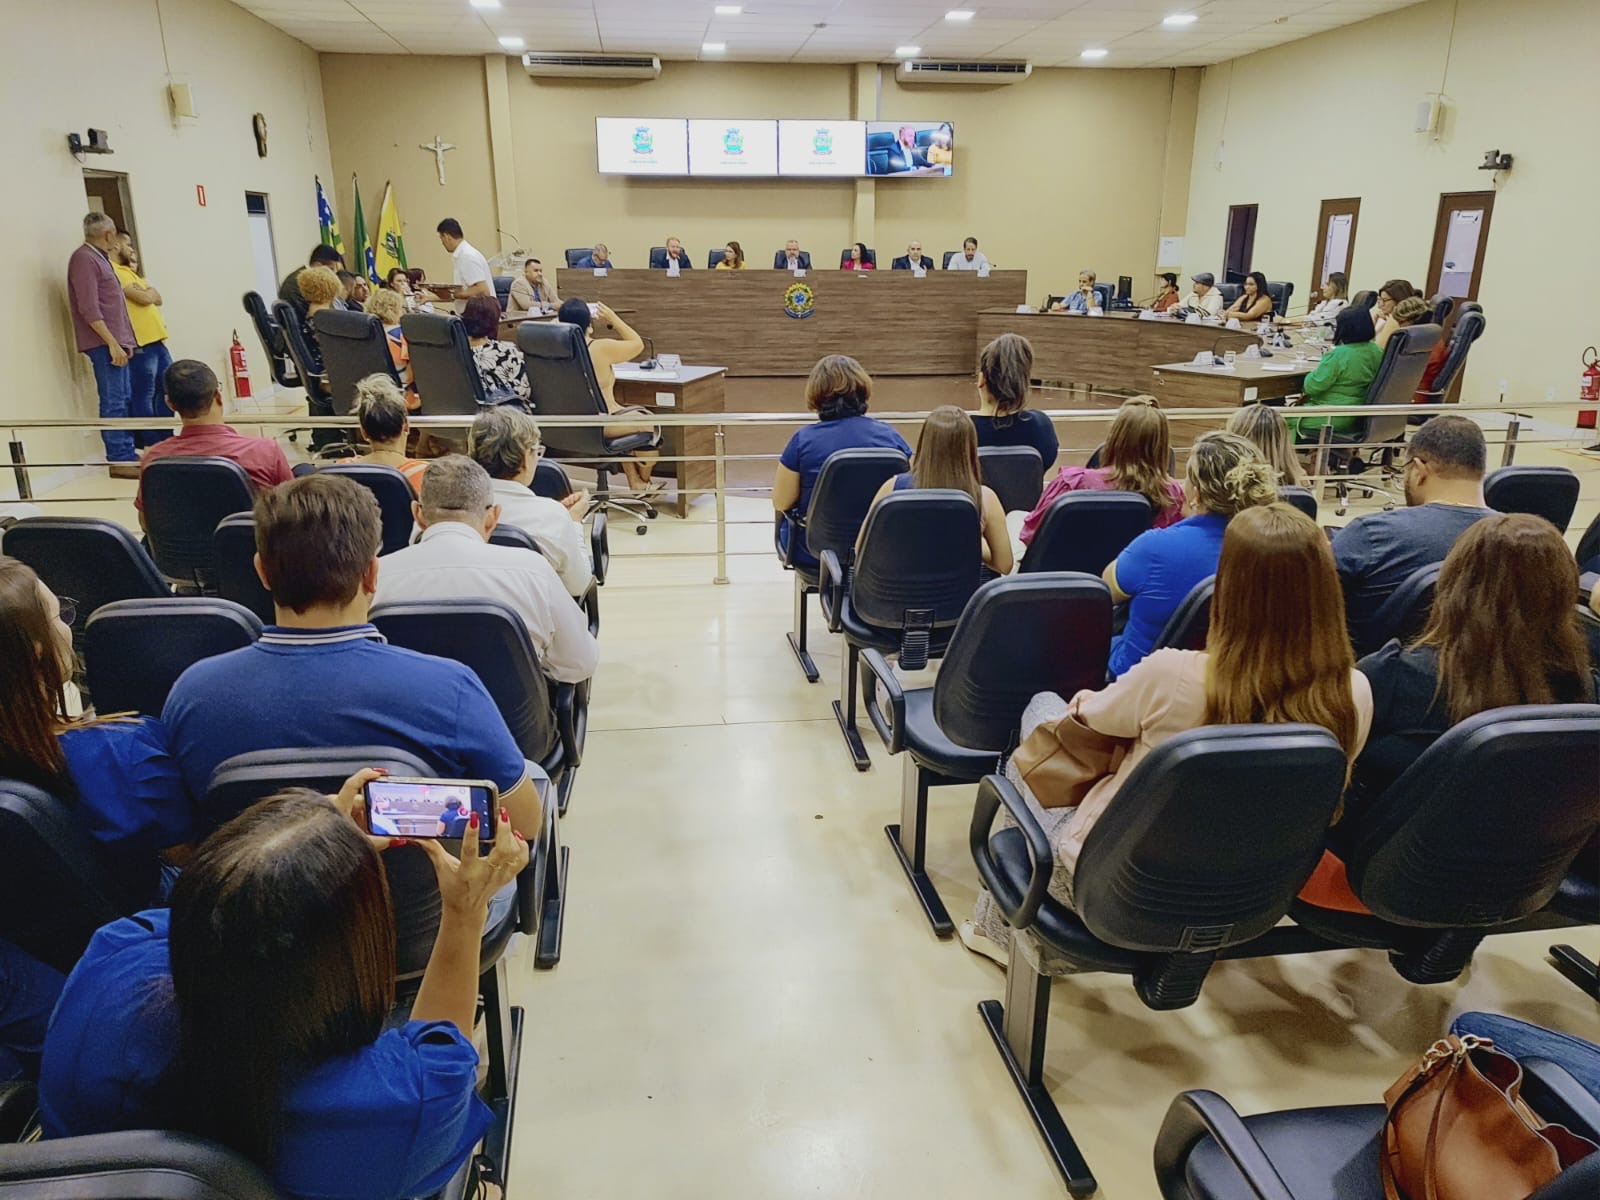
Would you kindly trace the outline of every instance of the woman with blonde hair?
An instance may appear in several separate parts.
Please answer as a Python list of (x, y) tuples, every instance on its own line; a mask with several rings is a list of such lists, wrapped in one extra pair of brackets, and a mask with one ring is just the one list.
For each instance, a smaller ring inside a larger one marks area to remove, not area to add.
[(1240, 435), (1255, 445), (1262, 458), (1277, 471), (1279, 484), (1283, 486), (1304, 486), (1305, 477), (1294, 451), (1287, 424), (1278, 409), (1261, 403), (1252, 403), (1235, 410), (1226, 423), (1225, 431)]
[[(1050, 894), (1070, 905), (1076, 864), (1087, 837), (1139, 763), (1161, 743), (1180, 733), (1206, 725), (1300, 723), (1322, 726), (1333, 734), (1352, 763), (1362, 751), (1372, 717), (1372, 693), (1344, 634), (1342, 593), (1329, 541), (1314, 522), (1285, 503), (1273, 503), (1244, 510), (1228, 525), (1218, 561), (1206, 651), (1158, 650), (1104, 689), (1080, 692), (1068, 701), (1051, 692), (1035, 696), (1022, 718), (1023, 741), (1006, 770), (1051, 838), (1057, 862)], [(1114, 766), (1080, 796), (1033, 794), (1015, 764), (1038, 756), (1029, 746), (1060, 746), (1054, 727), (1068, 717), (1100, 739)], [(973, 922), (962, 925), (962, 938), (971, 950), (1000, 960), (1009, 932), (987, 892), (980, 894)]]
[(1026, 409), (1033, 364), (1033, 347), (1026, 338), (1016, 333), (1005, 333), (991, 341), (980, 353), (976, 380), (979, 393), (979, 411), (972, 419), (977, 432), (979, 446), (1030, 446), (1039, 453), (1044, 470), (1049, 473), (1059, 453), (1058, 437), (1050, 419), (1041, 413)]
[(923, 424), (910, 470), (885, 482), (873, 498), (873, 505), (892, 492), (928, 488), (953, 489), (967, 493), (979, 510), (983, 563), (999, 575), (1009, 574), (1014, 562), (1003, 509), (997, 495), (981, 482), (976, 430), (967, 412), (955, 406), (942, 406), (933, 410)]
[(1063, 467), (1044, 489), (1039, 503), (1022, 524), (1019, 540), (1030, 545), (1046, 513), (1055, 500), (1068, 492), (1112, 490), (1137, 492), (1149, 499), (1153, 512), (1152, 528), (1163, 529), (1183, 519), (1184, 487), (1167, 473), (1171, 453), (1168, 421), (1154, 397), (1140, 394), (1124, 401), (1114, 419), (1101, 454), (1102, 466), (1095, 468)]
[(394, 467), (406, 477), (414, 492), (420, 495), (422, 476), (428, 465), (427, 461), (413, 458), (407, 454), (407, 442), (410, 429), (405, 398), (392, 379), (385, 375), (374, 374), (361, 379), (356, 386), (356, 412), (361, 431), (370, 448), (368, 453), (349, 461)]
[(302, 317), (302, 331), (316, 361), (311, 366), (314, 374), (322, 375), (324, 370), (319, 342), (312, 323), (312, 316), (321, 311), (334, 308), (341, 295), (342, 286), (335, 272), (327, 266), (306, 267), (296, 273), (296, 284), (306, 305)]
[(1106, 569), (1103, 576), (1116, 603), (1129, 602), (1127, 623), (1122, 633), (1113, 639), (1109, 668), (1112, 676), (1120, 676), (1150, 653), (1167, 622), (1195, 585), (1216, 572), (1225, 530), (1233, 517), (1249, 508), (1273, 503), (1277, 498), (1277, 471), (1263, 460), (1252, 443), (1236, 434), (1217, 431), (1203, 434), (1192, 447), (1186, 470), (1187, 517), (1168, 528), (1154, 529), (1140, 535)]
[(378, 316), (383, 325), (391, 358), (404, 386), (407, 411), (418, 411), (421, 407), (421, 401), (415, 389), (414, 376), (409, 360), (409, 346), (399, 323), (406, 310), (405, 297), (398, 292), (383, 288), (373, 289), (364, 305), (365, 312)]

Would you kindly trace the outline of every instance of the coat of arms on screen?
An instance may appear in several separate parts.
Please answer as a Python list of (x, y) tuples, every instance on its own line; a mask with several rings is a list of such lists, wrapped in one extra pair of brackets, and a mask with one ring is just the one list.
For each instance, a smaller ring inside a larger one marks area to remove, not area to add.
[(744, 148), (744, 140), (742, 130), (738, 128), (727, 128), (724, 133), (723, 142), (725, 152), (729, 155), (742, 155)]
[(803, 282), (796, 282), (788, 287), (784, 294), (784, 311), (792, 318), (807, 318), (814, 313), (815, 299), (813, 289)]
[(813, 148), (815, 153), (820, 156), (831, 155), (833, 147), (831, 129), (827, 127), (822, 127), (815, 130), (813, 138)]
[(638, 126), (633, 133), (633, 147), (635, 152), (639, 154), (650, 154), (653, 150), (653, 135), (651, 129), (647, 126)]

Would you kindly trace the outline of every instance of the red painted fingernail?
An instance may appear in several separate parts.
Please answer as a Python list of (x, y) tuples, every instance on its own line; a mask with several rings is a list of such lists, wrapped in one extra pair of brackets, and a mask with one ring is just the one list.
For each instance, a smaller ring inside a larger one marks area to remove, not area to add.
[(386, 775), (389, 773), (387, 769), (383, 768), (377, 768), (375, 767), (371, 769), (380, 775)]
[(409, 839), (403, 838), (396, 838), (391, 840), (390, 845), (391, 847), (395, 847), (409, 845), (410, 843)]
[(508, 808), (504, 807), (501, 807), (500, 814), (502, 821), (508, 821), (509, 819)]
[(514, 834), (516, 839), (520, 842), (525, 842), (524, 836), (518, 832)]
[(470, 827), (475, 830), (479, 828), (480, 820), (479, 816), (475, 811), (471, 816), (469, 822)]

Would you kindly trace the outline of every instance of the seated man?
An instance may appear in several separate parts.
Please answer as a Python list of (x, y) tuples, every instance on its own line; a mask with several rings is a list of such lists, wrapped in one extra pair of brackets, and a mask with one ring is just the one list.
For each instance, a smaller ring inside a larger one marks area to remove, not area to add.
[(1481, 429), (1470, 418), (1443, 414), (1420, 426), (1407, 447), (1404, 481), (1407, 508), (1374, 513), (1352, 521), (1334, 536), (1333, 549), (1345, 596), (1347, 622), (1356, 645), (1364, 645), (1368, 624), (1384, 602), (1414, 571), (1444, 559), (1458, 538), (1471, 524), (1493, 513), (1484, 504), (1483, 485), (1487, 449)]
[(977, 238), (969, 237), (964, 240), (962, 252), (951, 257), (947, 270), (987, 271), (990, 265), (985, 255), (979, 251)]
[[(214, 372), (202, 361), (185, 359), (175, 362), (167, 369), (164, 379), (166, 405), (181, 418), (181, 432), (146, 449), (140, 470), (159, 459), (177, 456), (211, 456), (231, 459), (240, 465), (257, 488), (268, 489), (293, 478), (282, 448), (271, 438), (242, 435), (226, 423), (220, 386)], [(142, 485), (134, 500), (143, 525)]]
[(811, 266), (811, 258), (809, 253), (801, 250), (797, 239), (789, 239), (784, 250), (775, 253), (774, 269), (787, 270), (809, 270)]
[(575, 269), (608, 269), (614, 265), (610, 260), (608, 247), (598, 242), (589, 254), (579, 259), (575, 265)]
[(907, 247), (906, 255), (893, 259), (892, 264), (892, 270), (911, 270), (918, 265), (925, 271), (936, 269), (932, 258), (923, 254), (922, 247), (919, 240), (913, 240)]
[[(299, 287), (299, 275), (304, 268), (297, 268), (286, 276), (279, 286), (278, 299), (288, 304), (304, 321), (307, 305)], [(343, 257), (331, 246), (318, 243), (309, 255), (307, 267), (326, 267), (337, 272), (345, 267)]]
[(674, 236), (666, 238), (664, 257), (657, 261), (652, 261), (651, 266), (671, 270), (675, 267), (680, 271), (691, 269), (693, 265), (688, 255), (684, 250), (680, 240)]
[(541, 315), (554, 312), (561, 302), (554, 287), (545, 281), (542, 264), (538, 258), (529, 258), (524, 262), (522, 275), (514, 279), (510, 288), (507, 316)]
[(583, 597), (593, 580), (592, 553), (583, 532), (583, 521), (590, 505), (589, 491), (579, 488), (562, 501), (535, 494), (530, 488), (543, 450), (539, 428), (533, 417), (511, 406), (502, 405), (482, 410), (471, 426), (467, 453), (490, 475), (493, 501), (500, 506), (500, 523), (520, 529), (531, 536), (573, 597)]
[(377, 586), (375, 604), (485, 598), (504, 602), (521, 616), (545, 675), (556, 682), (579, 683), (593, 676), (600, 652), (581, 609), (572, 600), (552, 565), (539, 552), (489, 544), (487, 538), (501, 517), (487, 472), (469, 457), (452, 455), (433, 460), (422, 481), (420, 500), (412, 503), (413, 516), (423, 532), (418, 542), (385, 557)]
[(1064, 299), (1060, 311), (1084, 314), (1101, 307), (1098, 295), (1095, 291), (1096, 273), (1089, 270), (1081, 270), (1078, 275), (1078, 281), (1076, 289)]
[(1215, 287), (1215, 275), (1210, 272), (1201, 272), (1191, 277), (1193, 287), (1178, 305), (1178, 310), (1198, 310), (1208, 317), (1219, 318), (1223, 310), (1223, 298)]
[(218, 765), (235, 755), (267, 749), (383, 745), (415, 755), (443, 778), (494, 781), (514, 826), (531, 844), (542, 831), (542, 790), (550, 782), (539, 766), (527, 762), (478, 676), (462, 664), (387, 645), (366, 618), (378, 583), (381, 520), (377, 501), (365, 487), (337, 475), (310, 474), (256, 498), (257, 572), (273, 597), (277, 622), (252, 646), (197, 662), (184, 672), (172, 689), (161, 716), (191, 796), (203, 796)]

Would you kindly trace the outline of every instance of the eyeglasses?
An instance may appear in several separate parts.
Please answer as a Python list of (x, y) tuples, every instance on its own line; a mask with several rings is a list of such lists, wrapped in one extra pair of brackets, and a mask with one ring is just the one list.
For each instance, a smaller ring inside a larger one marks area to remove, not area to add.
[(78, 601), (74, 598), (64, 597), (58, 597), (58, 611), (60, 620), (69, 626), (73, 624), (77, 615)]

